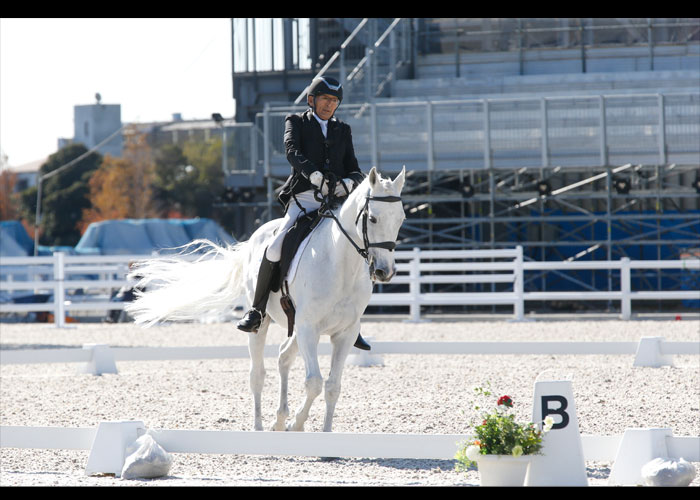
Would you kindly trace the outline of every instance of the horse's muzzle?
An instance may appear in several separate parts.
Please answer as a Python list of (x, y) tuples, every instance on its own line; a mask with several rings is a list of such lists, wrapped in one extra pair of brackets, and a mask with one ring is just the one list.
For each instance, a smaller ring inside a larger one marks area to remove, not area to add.
[(393, 277), (395, 273), (395, 268), (387, 269), (379, 267), (375, 267), (374, 260), (375, 259), (371, 259), (369, 266), (370, 277), (374, 281), (382, 282), (386, 282), (390, 281)]

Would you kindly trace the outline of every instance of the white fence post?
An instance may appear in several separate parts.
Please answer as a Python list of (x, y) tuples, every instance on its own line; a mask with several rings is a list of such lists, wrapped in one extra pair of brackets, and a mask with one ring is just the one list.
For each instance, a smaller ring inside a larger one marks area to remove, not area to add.
[(524, 320), (524, 276), (523, 253), (523, 247), (519, 245), (516, 247), (517, 253), (514, 271), (515, 276), (514, 285), (514, 290), (516, 297), (516, 301), (514, 305), (514, 314), (516, 322)]
[(630, 260), (628, 257), (622, 257), (620, 264), (620, 278), (621, 300), (621, 319), (628, 320), (631, 318), (631, 300), (630, 296), (631, 288), (631, 283)]
[(54, 291), (54, 324), (58, 327), (63, 327), (66, 325), (65, 318), (65, 252), (53, 252), (53, 274), (55, 282)]
[(411, 279), (409, 287), (411, 296), (410, 311), (410, 321), (419, 323), (421, 314), (420, 295), (421, 284), (420, 281), (420, 260), (421, 260), (419, 247), (414, 247), (410, 263), (410, 269), (409, 274)]

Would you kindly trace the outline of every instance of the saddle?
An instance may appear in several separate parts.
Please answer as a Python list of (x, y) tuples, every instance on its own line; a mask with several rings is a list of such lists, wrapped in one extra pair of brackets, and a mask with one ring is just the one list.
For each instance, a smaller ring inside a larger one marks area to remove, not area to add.
[(301, 244), (305, 239), (323, 218), (316, 209), (316, 211), (301, 214), (287, 232), (284, 238), (278, 275), (273, 277), (271, 288), (273, 292), (281, 291), (281, 295), (280, 304), (288, 319), (288, 337), (292, 337), (295, 318), (295, 309), (291, 298), (289, 295), (289, 290), (286, 278), (291, 265)]

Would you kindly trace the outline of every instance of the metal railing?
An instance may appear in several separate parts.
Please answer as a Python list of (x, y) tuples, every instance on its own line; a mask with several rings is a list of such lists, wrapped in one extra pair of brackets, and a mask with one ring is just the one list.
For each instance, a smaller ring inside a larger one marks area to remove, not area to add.
[[(336, 114), (352, 127), (355, 149), (360, 164), (376, 166), (386, 172), (398, 172), (404, 164), (411, 170), (514, 168), (559, 166), (602, 167), (629, 163), (646, 164), (700, 164), (700, 93), (659, 94), (648, 94), (476, 99), (399, 102), (372, 102), (360, 105), (344, 104)], [(296, 106), (270, 107), (256, 117), (256, 124), (262, 133), (262, 147), (266, 154), (264, 169), (270, 175), (286, 176), (290, 170), (284, 153), (283, 137), (284, 116), (304, 109)]]
[(530, 51), (574, 49), (578, 51), (581, 71), (586, 72), (588, 68), (589, 50), (610, 47), (638, 47), (646, 51), (648, 58), (648, 70), (655, 70), (655, 47), (667, 45), (680, 45), (696, 42), (700, 39), (700, 20), (696, 18), (623, 18), (436, 18), (418, 19), (415, 35), (418, 54), (444, 54), (454, 57), (455, 76), (460, 77), (460, 53), (519, 52), (519, 74), (524, 74), (526, 54)]

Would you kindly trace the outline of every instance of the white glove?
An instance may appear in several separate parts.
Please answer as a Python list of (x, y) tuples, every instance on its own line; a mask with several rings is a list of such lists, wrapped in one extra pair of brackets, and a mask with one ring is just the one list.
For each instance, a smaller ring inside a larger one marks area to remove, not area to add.
[(324, 179), (323, 174), (319, 171), (314, 171), (309, 177), (309, 181), (318, 188), (320, 188), (322, 184)]
[[(338, 182), (335, 188), (334, 195), (338, 197), (344, 197), (349, 194), (343, 186), (342, 182)], [(353, 184), (353, 180), (349, 178), (345, 178), (343, 181), (348, 190), (351, 191)]]

